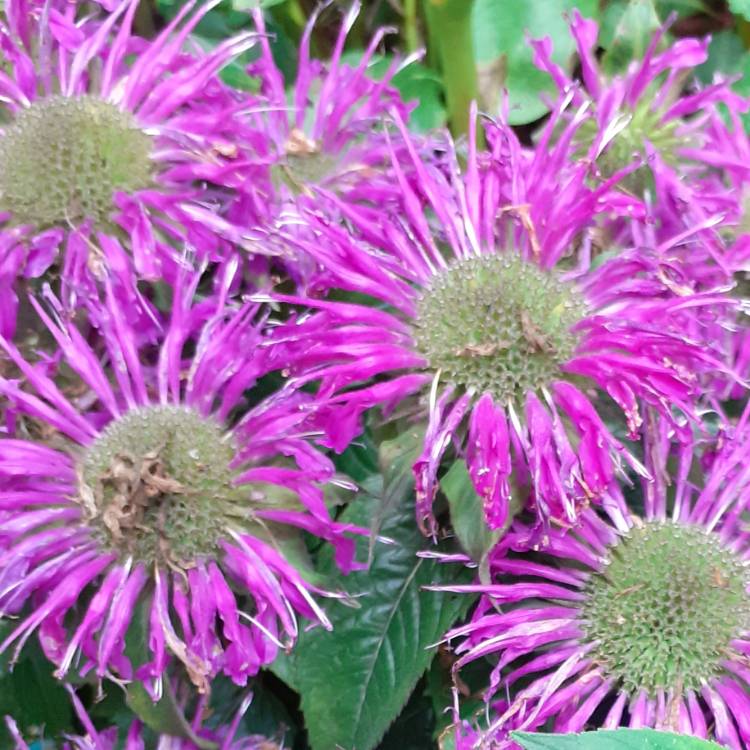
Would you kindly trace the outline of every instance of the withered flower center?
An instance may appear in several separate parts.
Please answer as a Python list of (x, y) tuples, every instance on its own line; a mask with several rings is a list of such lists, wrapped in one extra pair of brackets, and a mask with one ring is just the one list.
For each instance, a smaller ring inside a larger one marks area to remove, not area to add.
[(110, 424), (87, 450), (79, 468), (79, 486), (78, 499), (105, 546), (145, 562), (164, 562), (182, 569), (189, 568), (198, 558), (210, 554), (225, 531), (228, 519), (243, 514), (243, 491), (233, 484), (234, 473), (230, 467), (236, 447), (216, 422), (187, 408), (172, 406), (153, 406), (132, 410)]

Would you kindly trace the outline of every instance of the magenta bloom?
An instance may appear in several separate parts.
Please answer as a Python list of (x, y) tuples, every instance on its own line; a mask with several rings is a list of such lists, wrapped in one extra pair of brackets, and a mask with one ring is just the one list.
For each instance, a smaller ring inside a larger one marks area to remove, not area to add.
[(12, 335), (16, 303), (13, 291), (18, 273), (33, 279), (57, 262), (68, 287), (75, 287), (110, 270), (134, 269), (139, 276), (160, 278), (167, 268), (187, 264), (194, 256), (211, 257), (228, 242), (243, 244), (243, 233), (220, 216), (239, 179), (237, 95), (219, 81), (217, 73), (230, 59), (255, 44), (255, 34), (247, 33), (224, 42), (208, 53), (184, 50), (189, 33), (216, 2), (201, 3), (191, 17), (196, 2), (188, 2), (173, 21), (150, 42), (133, 35), (131, 27), (139, 0), (117, 0), (110, 14), (80, 17), (80, 3), (7, 1), (0, 25), (0, 45), (5, 66), (0, 77), (0, 106), (8, 122), (0, 131), (0, 317), (3, 334)]
[(709, 39), (680, 38), (660, 52), (667, 28), (663, 27), (653, 37), (642, 59), (632, 62), (626, 72), (611, 77), (604, 73), (596, 57), (599, 30), (596, 22), (585, 18), (575, 10), (570, 24), (581, 65), (582, 87), (551, 59), (552, 45), (550, 38), (533, 41), (536, 65), (551, 75), (558, 89), (560, 99), (570, 102), (570, 118), (585, 108), (588, 116), (575, 136), (579, 156), (590, 160), (601, 177), (606, 178), (630, 164), (643, 164), (618, 186), (646, 203), (649, 215), (658, 222), (667, 237), (714, 214), (737, 213), (738, 195), (728, 189), (718, 168), (725, 168), (713, 155), (716, 132), (725, 134), (717, 106), (720, 102), (735, 114), (747, 110), (748, 102), (733, 92), (725, 80), (701, 89), (695, 87), (684, 95), (685, 82), (693, 76), (694, 68), (707, 60)]
[(391, 82), (395, 74), (412, 60), (394, 60), (378, 81), (367, 72), (388, 29), (379, 29), (354, 67), (342, 59), (347, 36), (360, 12), (361, 3), (357, 0), (347, 10), (336, 39), (330, 59), (327, 63), (311, 58), (310, 39), (322, 6), (311, 15), (300, 43), (298, 72), (289, 97), (281, 72), (273, 59), (261, 10), (252, 11), (260, 37), (261, 57), (247, 69), (261, 80), (261, 99), (246, 102), (245, 118), (250, 132), (247, 148), (255, 165), (264, 169), (250, 183), (234, 216), (263, 226), (277, 223), (285, 206), (302, 194), (311, 195), (321, 186), (345, 195), (347, 201), (377, 203), (396, 200), (396, 187), (390, 174), (387, 142), (384, 136), (385, 122), (394, 111), (406, 118), (411, 107), (404, 104)]
[[(0, 346), (22, 373), (29, 389), (0, 376), (0, 395), (39, 438), (0, 440), (0, 611), (19, 620), (0, 650), (16, 644), (16, 654), (36, 629), (44, 649), (62, 676), (71, 668), (118, 680), (140, 679), (158, 697), (167, 664), (175, 658), (201, 692), (220, 671), (240, 684), (296, 640), (298, 614), (331, 627), (312, 594), (323, 593), (304, 578), (303, 531), (333, 543), (341, 569), (353, 567), (354, 542), (348, 534), (362, 531), (333, 522), (324, 503), (322, 484), (334, 479), (331, 463), (306, 440), (316, 432), (308, 399), (284, 389), (256, 403), (246, 401), (256, 380), (281, 366), (284, 353), (265, 336), (254, 305), (231, 309), (224, 295), (193, 304), (197, 276), (176, 284), (171, 318), (157, 347), (139, 344), (128, 317), (109, 293), (103, 303), (90, 302), (87, 314), (102, 336), (95, 351), (57, 309), (47, 314), (36, 301), (32, 302), (59, 345), (64, 363), (81, 381), (66, 393), (38, 368), (26, 363), (12, 343), (0, 337)], [(142, 656), (135, 664), (124, 654), (125, 636), (135, 618), (147, 634)], [(229, 272), (219, 282), (223, 290), (232, 282)]]
[[(216, 730), (208, 730), (202, 727), (203, 717), (206, 707), (204, 698), (199, 699), (192, 721), (186, 723), (185, 733), (192, 735), (178, 737), (164, 734), (160, 735), (153, 750), (198, 750), (209, 742), (214, 743), (219, 750), (283, 750), (283, 746), (275, 743), (263, 736), (255, 735), (236, 738), (240, 722), (251, 702), (251, 695), (242, 704), (229, 724)], [(65, 736), (66, 742), (61, 746), (64, 750), (144, 750), (146, 743), (143, 733), (143, 726), (139, 720), (132, 721), (123, 744), (118, 742), (119, 730), (115, 725), (104, 730), (97, 730), (83, 705), (72, 688), (66, 684), (76, 715), (85, 732), (85, 735)], [(14, 720), (6, 716), (4, 720), (14, 742), (14, 750), (30, 750), (29, 746), (23, 738)]]
[(622, 409), (632, 438), (639, 434), (644, 407), (656, 409), (685, 433), (685, 416), (698, 421), (693, 402), (700, 396), (701, 373), (727, 370), (718, 353), (699, 339), (704, 317), (715, 320), (730, 303), (720, 294), (686, 292), (676, 296), (660, 277), (646, 274), (635, 249), (592, 271), (590, 248), (596, 220), (612, 189), (608, 183), (593, 191), (587, 185), (586, 166), (565, 160), (575, 122), (553, 146), (548, 139), (558, 120), (554, 118), (544, 136), (546, 145), (532, 156), (523, 151), (510, 128), (492, 125), (487, 132), (494, 149), (490, 158), (478, 155), (471, 142), (465, 174), (448, 181), (442, 171), (412, 153), (417, 189), (405, 177), (397, 160), (393, 166), (403, 198), (403, 218), (339, 206), (350, 219), (350, 231), (331, 223), (311, 204), (305, 216), (317, 235), (302, 248), (337, 278), (339, 288), (372, 298), (374, 304), (279, 297), (315, 309), (278, 333), (299, 347), (293, 370), (296, 385), (319, 380), (319, 396), (331, 405), (329, 441), (341, 450), (358, 431), (361, 412), (377, 405), (426, 423), (423, 453), (415, 464), (419, 523), (432, 532), (431, 505), (437, 490), (441, 459), (450, 447), (465, 459), (491, 526), (502, 527), (509, 518), (511, 496), (530, 497), (541, 522), (568, 525), (585, 505), (616, 500), (621, 494), (616, 478), (623, 461), (642, 474), (646, 471), (608, 430), (598, 411), (605, 401), (598, 388)]
[(487, 695), (509, 696), (509, 702), (495, 717), (487, 732), (497, 743), (479, 744), (475, 747), (516, 747), (506, 738), (509, 730), (577, 732), (595, 726), (655, 727), (712, 739), (736, 750), (743, 750), (750, 742), (750, 670), (746, 664), (750, 650), (750, 550), (745, 520), (750, 499), (746, 412), (737, 430), (737, 438), (722, 447), (697, 488), (691, 446), (679, 451), (671, 481), (666, 463), (670, 456), (669, 427), (655, 424), (646, 442), (647, 464), (655, 480), (644, 483), (644, 515), (638, 518), (620, 503), (583, 511), (578, 525), (567, 533), (551, 529), (542, 548), (528, 545), (530, 528), (516, 521), (491, 560), (491, 584), (448, 588), (484, 594), (472, 621), (448, 633), (447, 639), (461, 639), (455, 669), (491, 653), (496, 663)]

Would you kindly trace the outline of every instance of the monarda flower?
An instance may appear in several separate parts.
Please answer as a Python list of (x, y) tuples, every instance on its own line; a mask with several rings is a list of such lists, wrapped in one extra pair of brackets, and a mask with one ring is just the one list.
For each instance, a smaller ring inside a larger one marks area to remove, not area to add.
[(396, 160), (393, 169), (404, 197), (403, 216), (377, 216), (345, 208), (351, 224), (348, 229), (330, 223), (312, 207), (305, 218), (319, 235), (303, 248), (337, 278), (340, 289), (369, 297), (372, 303), (281, 297), (277, 299), (314, 308), (278, 333), (299, 348), (291, 370), (298, 385), (319, 380), (319, 396), (332, 408), (328, 440), (339, 450), (358, 432), (361, 412), (378, 405), (427, 423), (423, 451), (415, 465), (419, 522), (427, 532), (435, 531), (430, 509), (437, 490), (441, 459), (450, 447), (464, 457), (491, 526), (500, 528), (508, 521), (511, 498), (530, 496), (541, 523), (573, 524), (579, 508), (620, 496), (615, 476), (623, 460), (639, 473), (646, 473), (606, 427), (599, 410), (617, 404), (625, 415), (631, 437), (639, 435), (644, 404), (660, 411), (678, 430), (686, 431), (685, 415), (699, 422), (693, 403), (701, 393), (699, 373), (724, 368), (711, 348), (685, 333), (701, 329), (699, 310), (715, 306), (715, 316), (730, 302), (720, 295), (687, 293), (662, 297), (644, 291), (664, 288), (660, 279), (629, 273), (630, 254), (592, 270), (576, 258), (577, 247), (587, 244), (608, 184), (595, 191), (586, 187), (585, 165), (569, 165), (560, 159), (560, 144), (528, 161), (511, 129), (493, 125), (488, 132), (494, 151), (481, 165), (472, 140), (465, 175), (451, 179), (412, 152), (412, 167), (419, 180), (419, 193), (412, 189)]
[(39, 3), (9, 0), (0, 19), (0, 43), (4, 62), (0, 82), (0, 254), (0, 281), (3, 333), (12, 335), (15, 276), (37, 277), (57, 261), (66, 282), (73, 287), (110, 269), (133, 268), (139, 276), (158, 278), (164, 273), (163, 264), (183, 265), (186, 246), (189, 255), (212, 256), (227, 242), (243, 243), (242, 233), (220, 215), (236, 181), (237, 97), (218, 80), (217, 72), (232, 58), (255, 43), (255, 34), (247, 33), (221, 43), (209, 53), (185, 52), (186, 40), (202, 16), (217, 3), (205, 2), (190, 16), (196, 2), (187, 2), (174, 20), (150, 42), (139, 38), (131, 30), (139, 0), (117, 0), (110, 15), (78, 17), (82, 4), (61, 2)]
[(471, 622), (448, 633), (448, 640), (460, 639), (456, 668), (491, 654), (495, 665), (486, 697), (498, 693), (510, 703), (495, 718), (487, 733), (498, 741), (480, 747), (517, 747), (507, 739), (507, 730), (578, 732), (594, 724), (603, 728), (650, 727), (710, 738), (736, 750), (744, 750), (750, 742), (750, 576), (748, 569), (750, 554), (746, 524), (750, 488), (746, 412), (735, 438), (719, 450), (709, 471), (702, 472), (689, 446), (674, 457), (672, 478), (666, 462), (671, 459), (666, 426), (655, 427), (646, 445), (649, 468), (656, 481), (644, 482), (644, 512), (641, 517), (622, 507), (584, 510), (577, 526), (566, 534), (552, 530), (541, 548), (527, 546), (528, 530), (518, 521), (501, 543), (491, 563), (492, 583), (458, 589), (483, 592), (483, 599)]
[[(273, 58), (261, 9), (253, 11), (253, 18), (260, 37), (261, 57), (248, 67), (249, 74), (260, 79), (260, 95), (256, 100), (248, 99), (244, 116), (248, 141), (242, 146), (261, 173), (248, 180), (242, 195), (229, 215), (233, 222), (271, 229), (282, 223), (302, 234), (307, 233), (304, 224), (293, 225), (288, 214), (300, 195), (313, 196), (320, 187), (334, 191), (349, 203), (365, 202), (370, 205), (397, 204), (398, 191), (390, 170), (389, 150), (384, 131), (394, 111), (406, 118), (412, 107), (405, 104), (392, 84), (392, 78), (415, 58), (394, 59), (379, 79), (372, 78), (370, 68), (385, 35), (392, 30), (383, 28), (376, 32), (355, 66), (342, 59), (347, 37), (361, 9), (361, 2), (355, 0), (346, 11), (327, 63), (311, 57), (311, 38), (320, 14), (330, 3), (323, 4), (310, 17), (300, 42), (298, 71), (290, 92), (285, 85), (283, 75)], [(277, 249), (277, 254), (291, 259), (286, 268), (297, 282), (317, 288), (325, 285), (307, 253), (295, 253), (288, 245)], [(328, 208), (332, 213), (336, 207), (328, 203)]]
[[(204, 698), (199, 699), (189, 722), (186, 718), (180, 736), (156, 733), (144, 727), (139, 720), (132, 721), (123, 739), (117, 725), (101, 730), (96, 728), (84, 706), (72, 688), (66, 684), (77, 718), (85, 733), (78, 735), (66, 735), (61, 750), (143, 750), (147, 746), (159, 750), (200, 750), (208, 746), (228, 750), (283, 750), (283, 745), (263, 736), (257, 735), (237, 736), (241, 721), (250, 704), (252, 695), (244, 700), (228, 725), (209, 730), (203, 727), (204, 719), (210, 712)], [(14, 743), (14, 750), (31, 750), (12, 717), (5, 716), (5, 724)]]
[[(667, 44), (665, 38), (667, 27), (662, 27), (653, 37), (642, 59), (632, 62), (625, 73), (609, 76), (602, 70), (595, 53), (598, 45), (598, 24), (573, 11), (570, 28), (576, 43), (583, 87), (576, 82), (551, 59), (552, 44), (549, 38), (533, 41), (536, 65), (551, 75), (558, 89), (560, 100), (571, 100), (571, 114), (586, 106), (589, 114), (574, 136), (579, 156), (591, 161), (602, 178), (608, 178), (631, 163), (638, 168), (618, 183), (619, 187), (648, 203), (650, 215), (656, 216), (668, 236), (681, 232), (690, 221), (700, 221), (710, 215), (734, 211), (738, 199), (727, 190), (712, 158), (707, 126), (719, 122), (717, 104), (721, 103), (735, 112), (745, 111), (748, 102), (733, 92), (725, 80), (700, 89), (696, 84), (685, 94), (685, 87), (690, 84), (695, 67), (707, 60), (709, 39), (679, 39)], [(686, 212), (692, 214), (688, 223), (682, 217)]]
[[(328, 514), (321, 485), (334, 477), (330, 462), (305, 440), (315, 430), (305, 398), (281, 391), (265, 398), (251, 390), (259, 377), (279, 367), (280, 354), (265, 335), (254, 305), (230, 311), (223, 296), (192, 304), (197, 277), (182, 280), (175, 288), (171, 318), (159, 346), (139, 346), (126, 313), (112, 296), (88, 306), (89, 317), (102, 335), (98, 356), (73, 325), (33, 304), (58, 343), (64, 364), (81, 379), (64, 393), (52, 379), (24, 361), (12, 343), (0, 337), (0, 346), (23, 374), (28, 388), (0, 376), (0, 395), (14, 411), (26, 415), (38, 440), (7, 439), (0, 441), (0, 611), (19, 620), (0, 650), (16, 644), (16, 654), (35, 630), (61, 678), (72, 666), (119, 680), (141, 679), (154, 697), (158, 697), (167, 665), (174, 656), (200, 691), (208, 691), (210, 679), (221, 671), (239, 684), (295, 641), (298, 615), (331, 627), (312, 594), (321, 592), (298, 570), (307, 566), (301, 531), (332, 543), (341, 569), (351, 569), (354, 547), (350, 527), (337, 524)], [(133, 621), (146, 638), (139, 659), (123, 651)], [(230, 274), (219, 283), (226, 290)]]

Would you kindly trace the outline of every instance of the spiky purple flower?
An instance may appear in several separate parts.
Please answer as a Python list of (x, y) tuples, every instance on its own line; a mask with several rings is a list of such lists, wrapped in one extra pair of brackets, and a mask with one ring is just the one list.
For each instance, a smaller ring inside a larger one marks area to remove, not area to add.
[(572, 524), (580, 507), (620, 497), (616, 475), (623, 460), (640, 473), (646, 472), (607, 428), (601, 416), (606, 394), (624, 412), (631, 437), (639, 435), (644, 405), (657, 409), (679, 430), (685, 430), (685, 415), (698, 422), (694, 402), (701, 394), (701, 372), (727, 370), (721, 355), (699, 337), (705, 319), (715, 320), (730, 303), (720, 294), (671, 291), (660, 276), (647, 273), (636, 249), (593, 269), (590, 247), (597, 218), (611, 193), (611, 183), (592, 191), (587, 185), (587, 166), (566, 160), (576, 123), (570, 124), (556, 144), (549, 141), (555, 118), (545, 133), (545, 146), (531, 156), (523, 151), (510, 128), (490, 125), (491, 157), (478, 156), (472, 139), (465, 173), (460, 175), (453, 153), (453, 179), (411, 151), (416, 188), (406, 178), (397, 159), (393, 168), (403, 195), (403, 216), (361, 211), (337, 202), (350, 221), (348, 230), (331, 222), (312, 203), (305, 217), (318, 235), (302, 247), (335, 276), (341, 289), (370, 297), (372, 302), (278, 298), (314, 308), (279, 333), (299, 347), (293, 370), (297, 384), (320, 381), (319, 395), (332, 406), (329, 437), (333, 446), (341, 450), (359, 430), (362, 411), (378, 405), (427, 422), (423, 451), (415, 465), (419, 524), (434, 532), (430, 508), (437, 489), (441, 459), (451, 446), (464, 457), (492, 527), (502, 527), (508, 520), (512, 496), (531, 497), (542, 523)]
[[(204, 713), (207, 707), (203, 698), (199, 699), (192, 721), (185, 721), (181, 736), (161, 734), (155, 740), (151, 737), (144, 737), (144, 727), (138, 719), (132, 722), (122, 743), (118, 741), (120, 732), (116, 725), (100, 731), (96, 728), (88, 713), (73, 689), (66, 684), (77, 717), (86, 734), (80, 735), (65, 735), (66, 742), (61, 746), (63, 750), (143, 750), (147, 745), (155, 750), (198, 750), (210, 743), (219, 750), (283, 750), (283, 746), (265, 737), (257, 735), (236, 737), (240, 722), (252, 699), (252, 694), (243, 700), (230, 723), (226, 726), (211, 730), (204, 728)], [(14, 750), (30, 750), (13, 718), (6, 715), (5, 723), (14, 743)]]
[(651, 727), (716, 739), (721, 744), (740, 750), (750, 743), (750, 670), (746, 664), (750, 648), (750, 552), (746, 522), (750, 491), (746, 411), (737, 429), (737, 437), (721, 447), (705, 474), (695, 463), (691, 445), (678, 451), (671, 472), (669, 427), (654, 424), (646, 443), (647, 465), (655, 480), (644, 483), (644, 514), (639, 517), (618, 503), (584, 511), (577, 526), (566, 534), (551, 529), (541, 546), (528, 546), (530, 528), (517, 521), (500, 545), (491, 563), (491, 584), (448, 588), (484, 594), (472, 621), (449, 632), (447, 639), (461, 639), (455, 668), (492, 654), (495, 662), (487, 697), (499, 693), (508, 703), (495, 717), (486, 734), (494, 740), (475, 747), (516, 747), (508, 738), (508, 730), (577, 732), (589, 727)]
[[(312, 594), (321, 592), (303, 576), (306, 554), (301, 531), (333, 543), (338, 564), (346, 571), (353, 565), (353, 528), (331, 521), (321, 485), (335, 478), (331, 463), (306, 440), (315, 430), (308, 398), (284, 389), (264, 399), (252, 394), (257, 379), (282, 366), (283, 354), (265, 335), (254, 304), (233, 309), (225, 297), (232, 271), (227, 267), (218, 297), (193, 302), (199, 275), (180, 278), (175, 288), (171, 316), (156, 346), (141, 342), (131, 326), (130, 317), (109, 291), (104, 302), (89, 301), (86, 313), (101, 337), (91, 345), (57, 307), (46, 312), (36, 300), (31, 301), (58, 344), (64, 366), (78, 377), (60, 388), (45, 372), (25, 361), (11, 341), (0, 337), (0, 346), (22, 374), (26, 385), (0, 376), (0, 395), (24, 422), (29, 438), (0, 440), (0, 612), (20, 619), (0, 649), (16, 644), (16, 654), (35, 630), (62, 677), (71, 667), (120, 680), (142, 679), (155, 697), (159, 694), (165, 669), (173, 658), (184, 667), (195, 685), (205, 692), (212, 677), (221, 671), (240, 684), (296, 639), (298, 614), (331, 627)], [(127, 634), (133, 627), (146, 633), (141, 654), (124, 653)]]
[(108, 271), (134, 268), (139, 276), (160, 278), (165, 268), (183, 265), (187, 256), (211, 257), (225, 242), (243, 243), (242, 232), (220, 216), (237, 180), (238, 100), (216, 75), (229, 60), (255, 43), (254, 33), (242, 34), (205, 53), (186, 50), (186, 40), (197, 23), (217, 2), (185, 3), (176, 18), (149, 42), (134, 35), (132, 26), (139, 0), (116, 0), (109, 15), (83, 15), (81, 3), (9, 0), (0, 19), (0, 45), (5, 63), (0, 79), (0, 105), (4, 121), (0, 136), (0, 316), (6, 336), (13, 331), (16, 276), (35, 278), (56, 262), (67, 284), (74, 287)]
[(249, 67), (249, 72), (261, 78), (261, 98), (245, 114), (253, 134), (249, 145), (255, 152), (257, 164), (267, 167), (266, 179), (248, 186), (255, 196), (250, 208), (259, 224), (273, 218), (288, 200), (300, 194), (311, 194), (318, 186), (345, 192), (349, 200), (365, 199), (369, 202), (379, 202), (384, 194), (392, 198), (395, 191), (392, 180), (384, 175), (389, 165), (387, 141), (384, 136), (385, 119), (395, 112), (406, 118), (411, 107), (405, 104), (391, 82), (395, 74), (409, 61), (394, 60), (379, 80), (372, 78), (368, 70), (384, 37), (391, 30), (383, 28), (376, 32), (355, 67), (342, 58), (347, 37), (361, 9), (361, 2), (354, 0), (346, 12), (335, 40), (330, 60), (326, 63), (311, 57), (310, 45), (312, 33), (321, 13), (331, 3), (324, 3), (311, 15), (300, 42), (299, 65), (290, 100), (281, 72), (273, 58), (261, 9), (253, 11), (253, 18), (260, 35), (261, 57)]
[[(553, 77), (561, 100), (570, 101), (570, 117), (586, 108), (588, 114), (574, 137), (580, 156), (591, 161), (599, 175), (606, 178), (630, 164), (641, 165), (619, 183), (619, 187), (647, 203), (649, 213), (663, 228), (666, 236), (679, 233), (687, 225), (682, 214), (692, 214), (691, 221), (700, 221), (713, 214), (736, 213), (737, 197), (725, 184), (713, 152), (709, 127), (727, 133), (721, 125), (717, 104), (727, 105), (733, 113), (746, 111), (748, 102), (732, 91), (727, 81), (721, 80), (700, 89), (691, 79), (695, 68), (707, 60), (709, 39), (684, 38), (665, 44), (666, 25), (656, 32), (642, 58), (632, 62), (625, 72), (614, 75), (606, 74), (596, 56), (599, 30), (597, 22), (584, 18), (576, 9), (569, 24), (581, 67), (582, 87), (551, 59), (552, 43), (549, 38), (533, 41), (535, 64)], [(692, 85), (686, 95), (685, 86)]]

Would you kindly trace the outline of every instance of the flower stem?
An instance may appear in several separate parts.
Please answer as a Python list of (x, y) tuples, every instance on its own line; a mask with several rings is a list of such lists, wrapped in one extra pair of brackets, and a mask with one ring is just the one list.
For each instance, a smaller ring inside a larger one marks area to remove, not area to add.
[(454, 135), (464, 134), (468, 131), (470, 107), (471, 102), (478, 99), (478, 80), (473, 48), (471, 25), (471, 16), (474, 0), (425, 0), (425, 5), (429, 42), (437, 47), (436, 56), (440, 63), (446, 95), (450, 128)]
[(742, 41), (745, 48), (750, 49), (750, 22), (742, 17), (735, 16), (736, 26), (738, 35)]
[(134, 28), (139, 35), (148, 38), (153, 38), (156, 33), (156, 24), (154, 16), (154, 9), (151, 3), (145, 2), (140, 2), (136, 10), (134, 22)]
[(405, 40), (407, 53), (413, 53), (419, 48), (419, 34), (417, 26), (417, 0), (404, 0), (404, 11), (403, 32)]

